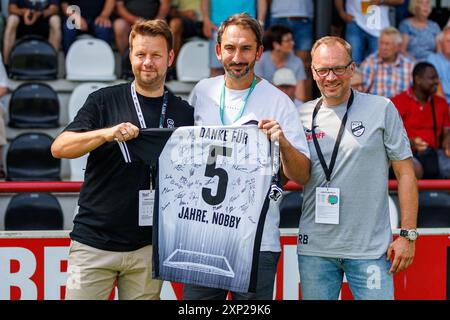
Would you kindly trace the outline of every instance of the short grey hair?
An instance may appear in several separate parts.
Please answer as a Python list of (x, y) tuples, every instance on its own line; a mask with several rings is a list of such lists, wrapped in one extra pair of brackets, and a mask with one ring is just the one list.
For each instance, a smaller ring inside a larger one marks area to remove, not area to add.
[(384, 35), (391, 36), (393, 37), (396, 43), (397, 44), (401, 44), (403, 40), (400, 32), (397, 28), (393, 27), (387, 27), (381, 31), (380, 38), (384, 33)]

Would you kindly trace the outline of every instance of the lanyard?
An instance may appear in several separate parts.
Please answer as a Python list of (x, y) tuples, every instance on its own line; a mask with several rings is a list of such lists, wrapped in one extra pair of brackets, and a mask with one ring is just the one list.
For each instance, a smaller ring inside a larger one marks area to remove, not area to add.
[(322, 100), (321, 98), (315, 107), (313, 112), (312, 119), (312, 124), (311, 128), (314, 145), (322, 167), (326, 176), (327, 185), (329, 185), (337, 156), (338, 151), (344, 131), (347, 119), (348, 112), (353, 102), (354, 98), (353, 90), (351, 94), (347, 104), (346, 112), (341, 122), (341, 124), (333, 151), (329, 168), (326, 163), (314, 130), (314, 120), (322, 104)]
[[(131, 93), (135, 109), (137, 113), (138, 118), (141, 128), (147, 128), (145, 120), (143, 116), (142, 110), (136, 93), (135, 85), (134, 80), (131, 85)], [(160, 118), (159, 128), (163, 128), (166, 115), (166, 112), (168, 104), (168, 90), (164, 91), (161, 113)]]
[[(248, 93), (243, 102), (237, 115), (233, 121), (233, 123), (237, 121), (242, 115), (249, 97), (256, 85), (256, 76), (255, 74)], [(225, 99), (225, 81), (224, 81), (221, 93), (220, 100), (220, 107), (219, 105), (220, 110), (220, 114), (222, 125), (225, 125), (224, 120)]]

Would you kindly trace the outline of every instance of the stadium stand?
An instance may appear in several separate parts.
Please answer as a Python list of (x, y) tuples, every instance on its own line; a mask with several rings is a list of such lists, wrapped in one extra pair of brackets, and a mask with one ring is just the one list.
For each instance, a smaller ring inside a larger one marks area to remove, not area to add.
[(177, 56), (176, 69), (177, 77), (179, 81), (196, 82), (202, 79), (209, 77), (208, 54), (208, 41), (204, 40), (192, 40), (185, 43), (181, 48), (178, 57)]
[(44, 83), (24, 83), (15, 89), (11, 96), (9, 103), (9, 126), (17, 128), (56, 128), (59, 124), (59, 119), (60, 107), (57, 93), (52, 88), (52, 87)]
[(49, 181), (60, 180), (60, 160), (52, 157), (50, 150), (53, 138), (44, 133), (34, 133), (30, 132), (21, 134), (14, 139), (10, 144), (7, 152), (6, 161), (7, 176), (5, 180), (12, 181)]
[(25, 36), (16, 42), (11, 51), (9, 61), (9, 76), (11, 79), (22, 80), (53, 80), (57, 78), (58, 70), (58, 62), (57, 53), (48, 41), (38, 36)]
[(419, 203), (418, 226), (420, 228), (450, 228), (450, 193), (447, 191), (419, 191)]
[(63, 213), (60, 205), (56, 197), (49, 193), (20, 193), (11, 198), (5, 213), (5, 230), (63, 230)]
[(89, 39), (80, 39), (75, 41), (70, 47), (66, 57), (66, 79), (73, 81), (112, 81), (116, 80), (115, 69), (115, 59), (114, 54), (109, 44), (102, 40), (93, 38)]

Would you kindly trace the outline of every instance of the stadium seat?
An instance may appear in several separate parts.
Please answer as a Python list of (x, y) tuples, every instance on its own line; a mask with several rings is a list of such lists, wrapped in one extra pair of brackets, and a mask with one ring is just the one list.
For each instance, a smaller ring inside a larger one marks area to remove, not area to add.
[(36, 181), (45, 180), (47, 181), (60, 180), (60, 159), (56, 159), (52, 157), (50, 149), (53, 138), (44, 133), (23, 133), (12, 140), (7, 151), (6, 162), (6, 167), (7, 173), (6, 180), (11, 181)]
[(60, 205), (56, 197), (48, 193), (22, 193), (12, 197), (6, 209), (4, 225), (5, 225), (5, 230), (11, 231), (22, 230), (63, 230), (63, 213)]
[(70, 97), (68, 105), (69, 122), (73, 121), (74, 118), (78, 112), (85, 102), (89, 94), (99, 89), (107, 86), (107, 84), (98, 82), (86, 82), (78, 85), (73, 91)]
[(209, 77), (210, 69), (209, 71), (208, 41), (204, 40), (193, 40), (185, 43), (181, 48), (178, 57), (177, 56), (176, 69), (177, 77), (179, 81), (192, 82), (196, 82), (202, 79)]
[[(94, 82), (89, 82), (87, 83), (83, 83), (77, 86), (72, 93), (69, 102), (68, 108), (69, 118), (69, 122), (72, 122), (78, 111), (83, 105), (87, 98), (89, 94), (99, 89), (107, 86), (107, 84)], [(84, 181), (84, 174), (86, 166), (88, 154), (81, 157), (73, 159), (69, 159), (70, 171), (70, 181)]]
[(100, 39), (91, 38), (93, 39), (80, 39), (75, 41), (69, 48), (66, 58), (66, 76), (67, 80), (78, 81), (112, 81), (116, 80), (115, 72), (115, 61), (114, 54), (108, 43)]
[(129, 49), (127, 49), (122, 57), (121, 66), (121, 78), (126, 80), (129, 81), (133, 80), (134, 78), (134, 74), (133, 74), (131, 65), (129, 57)]
[(43, 83), (24, 83), (15, 89), (12, 94), (9, 104), (9, 121), (8, 126), (16, 128), (55, 128), (59, 126), (59, 119), (60, 107), (57, 93), (48, 85)]
[(419, 202), (418, 225), (419, 228), (450, 228), (450, 193), (447, 191), (419, 191)]
[(281, 200), (280, 207), (280, 223), (279, 228), (298, 228), (300, 218), (302, 211), (303, 194), (297, 191), (295, 192), (288, 192), (290, 193), (285, 192)]
[(58, 68), (58, 62), (57, 53), (47, 40), (46, 40), (41, 37), (32, 35), (34, 36), (25, 36), (16, 42), (11, 51), (9, 59), (9, 78), (17, 80), (53, 80), (57, 78)]

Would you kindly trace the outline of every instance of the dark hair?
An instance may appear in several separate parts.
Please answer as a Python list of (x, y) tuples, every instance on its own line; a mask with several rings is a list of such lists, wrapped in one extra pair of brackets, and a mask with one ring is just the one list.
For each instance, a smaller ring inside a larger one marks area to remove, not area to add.
[(283, 39), (282, 39), (284, 35), (289, 34), (293, 34), (293, 33), (292, 29), (282, 25), (272, 25), (266, 32), (264, 36), (264, 47), (270, 50), (273, 50), (273, 42), (275, 42), (279, 44), (281, 44)]
[(263, 45), (262, 38), (262, 29), (258, 21), (246, 13), (238, 13), (240, 14), (235, 14), (229, 17), (223, 22), (219, 28), (217, 36), (217, 43), (221, 46), (222, 36), (226, 28), (232, 25), (238, 25), (248, 29), (252, 30), (255, 36), (257, 44), (257, 48)]
[(153, 37), (160, 36), (164, 37), (166, 41), (167, 45), (168, 51), (172, 50), (173, 46), (173, 37), (170, 29), (166, 21), (161, 19), (151, 20), (141, 21), (134, 24), (130, 33), (129, 37), (129, 41), (130, 51), (132, 50), (132, 42), (136, 35), (149, 36)]
[(435, 67), (431, 63), (425, 62), (418, 62), (413, 69), (412, 75), (413, 77), (413, 82), (416, 76), (422, 76), (427, 68), (431, 68), (435, 70), (436, 71)]

